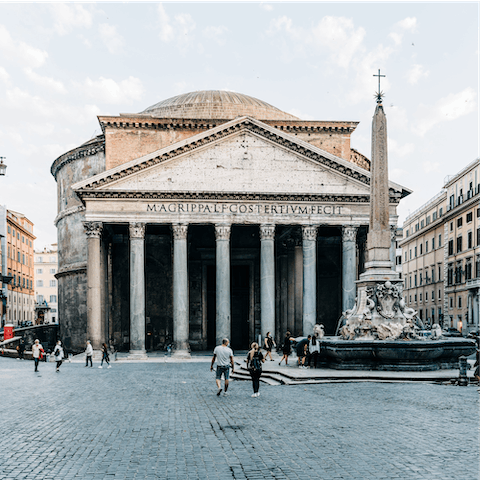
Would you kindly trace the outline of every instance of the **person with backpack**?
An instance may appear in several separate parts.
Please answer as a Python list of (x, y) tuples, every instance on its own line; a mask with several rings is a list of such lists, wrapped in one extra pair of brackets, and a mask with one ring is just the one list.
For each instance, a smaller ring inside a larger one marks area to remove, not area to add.
[(265, 360), (263, 355), (260, 351), (259, 346), (255, 341), (251, 345), (251, 349), (248, 353), (247, 358), (247, 369), (248, 369), (252, 379), (253, 391), (255, 392), (250, 396), (254, 397), (258, 397), (260, 395), (259, 390), (260, 379), (262, 372), (262, 364)]
[(61, 342), (62, 341), (58, 340), (53, 352), (54, 356), (55, 356), (56, 366), (56, 372), (59, 372), (60, 367), (63, 361), (64, 355), (64, 351), (62, 347)]
[(104, 361), (108, 364), (107, 368), (111, 368), (109, 356), (108, 348), (105, 342), (102, 345), (102, 357), (101, 364), (98, 368), (102, 369), (103, 367), (103, 363)]
[(290, 354), (291, 356), (292, 350), (291, 345), (294, 340), (289, 331), (287, 331), (285, 337), (282, 349), (283, 356), (279, 363), (280, 366), (282, 362), (285, 358), (285, 365), (288, 366), (288, 358)]

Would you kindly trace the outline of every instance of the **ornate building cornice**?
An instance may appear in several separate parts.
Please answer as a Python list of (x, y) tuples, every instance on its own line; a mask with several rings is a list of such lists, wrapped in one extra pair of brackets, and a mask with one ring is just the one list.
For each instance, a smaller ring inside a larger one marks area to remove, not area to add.
[[(161, 200), (188, 200), (197, 201), (202, 200), (209, 201), (269, 201), (276, 202), (280, 201), (297, 202), (329, 202), (352, 203), (368, 203), (370, 199), (369, 195), (319, 194), (273, 194), (251, 193), (229, 192), (193, 192), (189, 191), (181, 192), (124, 191), (80, 190), (76, 193), (78, 193), (82, 200), (95, 199), (128, 199)], [(398, 204), (400, 199), (396, 196), (390, 196), (390, 203), (394, 204)]]
[(57, 279), (68, 275), (85, 274), (87, 269), (87, 265), (86, 262), (77, 262), (60, 267), (57, 273), (54, 275)]
[(105, 152), (105, 139), (103, 136), (95, 142), (90, 142), (86, 145), (82, 145), (62, 155), (56, 159), (53, 163), (51, 167), (51, 173), (55, 179), (59, 170), (65, 165), (78, 159), (94, 155), (100, 152)]

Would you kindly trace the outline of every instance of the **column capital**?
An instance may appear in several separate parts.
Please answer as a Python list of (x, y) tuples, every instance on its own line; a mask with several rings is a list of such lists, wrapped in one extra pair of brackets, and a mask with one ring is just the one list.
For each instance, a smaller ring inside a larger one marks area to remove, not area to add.
[(302, 228), (302, 232), (303, 240), (316, 241), (317, 235), (317, 228), (319, 228), (315, 225), (303, 225)]
[(230, 240), (231, 226), (230, 224), (216, 224), (215, 227), (215, 238), (217, 241), (220, 240)]
[(188, 224), (172, 224), (172, 226), (173, 236), (174, 240), (184, 240), (187, 238), (188, 228)]
[(344, 242), (349, 241), (354, 242), (356, 239), (356, 235), (358, 228), (358, 226), (349, 225), (345, 225), (343, 226), (342, 227), (342, 241)]
[(133, 222), (129, 223), (129, 235), (131, 239), (133, 238), (144, 239), (145, 235), (145, 230), (146, 224), (142, 222)]
[(103, 225), (102, 222), (85, 222), (83, 223), (85, 230), (85, 232), (88, 238), (100, 238), (103, 229)]
[(259, 228), (260, 234), (260, 240), (274, 240), (275, 234), (275, 225), (271, 224), (261, 224)]

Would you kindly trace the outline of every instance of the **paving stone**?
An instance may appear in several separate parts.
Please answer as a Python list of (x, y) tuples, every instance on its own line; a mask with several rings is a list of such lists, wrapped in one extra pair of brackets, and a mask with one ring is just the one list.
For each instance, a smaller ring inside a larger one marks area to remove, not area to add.
[(425, 383), (343, 383), (279, 386), (261, 385), (261, 397), (251, 398), (251, 383), (243, 381), (232, 382), (228, 397), (217, 397), (213, 378), (206, 363), (168, 363), (114, 364), (113, 369), (84, 369), (81, 364), (64, 364), (57, 375), (54, 365), (42, 364), (40, 374), (34, 374), (32, 363), (0, 358), (0, 383), (2, 387), (2, 435), (0, 439), (0, 480), (25, 479), (83, 479), (252, 480), (355, 479), (478, 480), (478, 393), (475, 387), (458, 387)]

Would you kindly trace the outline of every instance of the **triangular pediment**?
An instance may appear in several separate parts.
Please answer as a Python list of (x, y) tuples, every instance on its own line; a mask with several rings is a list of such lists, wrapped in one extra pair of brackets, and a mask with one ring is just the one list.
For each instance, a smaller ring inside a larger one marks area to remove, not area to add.
[[(157, 192), (177, 194), (181, 192), (193, 192), (225, 194), (306, 195), (362, 196), (369, 195), (370, 173), (355, 165), (254, 119), (246, 117), (237, 119), (175, 144), (124, 164), (72, 186), (80, 197), (119, 192)], [(400, 198), (405, 189), (391, 182), (390, 189), (392, 196)]]

